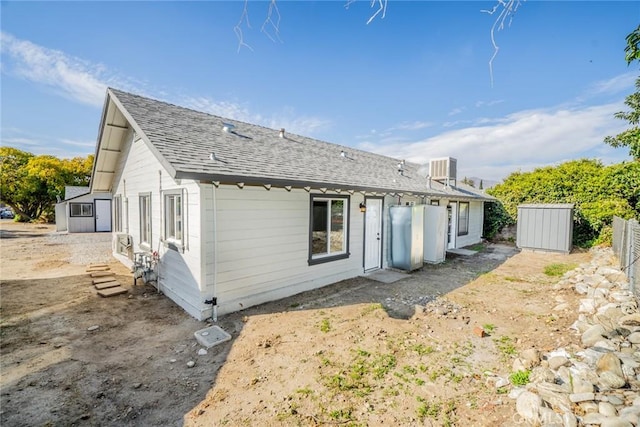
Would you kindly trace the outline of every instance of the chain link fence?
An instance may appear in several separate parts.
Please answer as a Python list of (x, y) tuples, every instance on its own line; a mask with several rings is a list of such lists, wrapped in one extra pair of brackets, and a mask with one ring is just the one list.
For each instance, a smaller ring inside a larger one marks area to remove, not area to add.
[(613, 250), (620, 262), (620, 267), (629, 279), (633, 291), (636, 296), (640, 296), (640, 223), (636, 220), (624, 220), (618, 217), (613, 217)]

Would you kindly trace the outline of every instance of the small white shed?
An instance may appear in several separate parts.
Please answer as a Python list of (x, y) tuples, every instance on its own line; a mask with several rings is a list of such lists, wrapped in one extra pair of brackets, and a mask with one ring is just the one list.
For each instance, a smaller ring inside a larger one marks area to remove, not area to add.
[(111, 219), (111, 199), (112, 197), (110, 193), (89, 193), (89, 187), (81, 187), (69, 186), (65, 188), (65, 200), (56, 204), (55, 208), (56, 224), (56, 231), (60, 232), (64, 231), (71, 232), (112, 232)]
[(573, 227), (573, 204), (524, 204), (518, 206), (517, 233), (517, 244), (518, 248), (540, 250), (554, 252), (568, 253), (572, 250)]

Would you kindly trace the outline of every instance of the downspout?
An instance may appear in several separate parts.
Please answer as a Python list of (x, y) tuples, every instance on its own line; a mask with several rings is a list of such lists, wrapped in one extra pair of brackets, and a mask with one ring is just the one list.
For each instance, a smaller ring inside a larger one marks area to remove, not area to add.
[(125, 232), (128, 236), (129, 234), (129, 203), (127, 195), (126, 186), (126, 179), (123, 179), (123, 193), (125, 208), (126, 215)]
[(161, 268), (161, 258), (160, 253), (162, 246), (163, 235), (164, 227), (163, 229), (164, 209), (164, 202), (162, 192), (162, 171), (158, 169), (159, 175), (159, 192), (160, 204), (160, 229), (157, 254), (157, 264), (156, 262), (157, 270), (157, 276), (156, 281), (158, 294), (161, 293), (161, 274), (160, 276)]
[(217, 236), (217, 210), (216, 187), (212, 185), (213, 189), (213, 215), (214, 249), (214, 266), (213, 279), (213, 294), (216, 301), (213, 306), (213, 321), (217, 323), (217, 271), (218, 273), (217, 264), (218, 251)]

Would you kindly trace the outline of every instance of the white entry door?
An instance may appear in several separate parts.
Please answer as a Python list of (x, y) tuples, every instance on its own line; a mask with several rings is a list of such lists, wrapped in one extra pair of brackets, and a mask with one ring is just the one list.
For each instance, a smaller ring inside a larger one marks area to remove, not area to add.
[(365, 217), (364, 271), (367, 271), (381, 268), (382, 254), (382, 207), (383, 203), (382, 199), (367, 198), (365, 201), (366, 208)]
[(447, 244), (447, 249), (456, 249), (457, 225), (457, 216), (458, 214), (457, 209), (458, 207), (457, 202), (452, 202), (447, 205), (448, 217), (448, 230), (447, 237), (448, 235)]
[(97, 199), (93, 202), (95, 202), (95, 232), (111, 232), (111, 200)]

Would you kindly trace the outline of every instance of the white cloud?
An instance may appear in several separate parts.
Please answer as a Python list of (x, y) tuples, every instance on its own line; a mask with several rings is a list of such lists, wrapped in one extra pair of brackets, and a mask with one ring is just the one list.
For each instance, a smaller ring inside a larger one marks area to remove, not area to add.
[(379, 145), (370, 142), (362, 146), (379, 153), (420, 163), (426, 163), (432, 158), (450, 156), (458, 159), (459, 176), (478, 176), (489, 179), (500, 179), (517, 170), (530, 170), (537, 167), (583, 157), (606, 157), (620, 161), (626, 158), (626, 150), (614, 150), (604, 145), (603, 136), (616, 134), (625, 129), (625, 123), (613, 117), (614, 113), (622, 108), (621, 102), (602, 105), (572, 109), (561, 108), (529, 110), (518, 112), (497, 120), (479, 119), (483, 124), (446, 132), (440, 135), (411, 143), (402, 143)]
[(67, 139), (61, 138), (63, 139), (59, 139), (59, 140), (62, 144), (79, 147), (84, 147), (92, 149), (96, 147), (96, 142), (94, 141), (78, 141)]
[[(107, 85), (114, 80), (104, 76), (105, 73), (103, 67), (68, 55), (60, 51), (46, 48), (25, 40), (21, 40), (3, 31), (0, 35), (3, 56), (7, 57), (11, 58), (12, 72), (25, 79), (48, 86), (68, 97), (82, 103), (97, 106), (102, 106)], [(6, 62), (3, 66), (3, 72), (9, 72)]]
[(461, 113), (466, 109), (463, 107), (459, 108), (455, 108), (448, 113), (448, 116), (453, 116)]
[(416, 121), (412, 121), (414, 122), (403, 122), (398, 125), (391, 128), (390, 130), (407, 130), (411, 131), (423, 129), (434, 125), (433, 124), (432, 122)]
[(483, 107), (488, 107), (502, 103), (505, 100), (493, 100), (491, 101), (477, 101), (475, 105), (477, 109), (478, 108)]
[(628, 90), (634, 87), (635, 80), (639, 77), (636, 72), (629, 72), (612, 78), (594, 83), (589, 89), (589, 93), (594, 95), (603, 94), (617, 94)]

